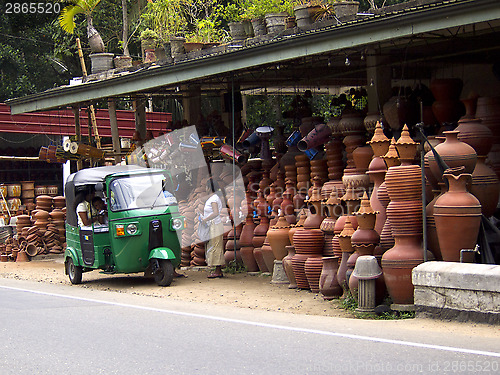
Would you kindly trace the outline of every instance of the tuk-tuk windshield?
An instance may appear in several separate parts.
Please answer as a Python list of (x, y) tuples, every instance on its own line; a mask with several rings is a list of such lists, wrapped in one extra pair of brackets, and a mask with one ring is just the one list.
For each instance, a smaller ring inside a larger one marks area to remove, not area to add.
[(113, 179), (110, 185), (110, 207), (112, 211), (124, 210), (142, 208), (152, 208), (177, 204), (177, 200), (169, 190), (172, 184), (170, 178), (162, 174), (148, 174), (146, 175), (130, 176)]

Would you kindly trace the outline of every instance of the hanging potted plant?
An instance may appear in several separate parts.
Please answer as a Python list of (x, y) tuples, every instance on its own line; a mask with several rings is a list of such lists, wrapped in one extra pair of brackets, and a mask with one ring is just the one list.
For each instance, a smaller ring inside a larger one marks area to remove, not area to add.
[(70, 0), (71, 4), (63, 8), (58, 19), (60, 25), (65, 32), (73, 34), (76, 26), (75, 19), (78, 14), (84, 14), (87, 22), (87, 36), (91, 52), (90, 56), (92, 65), (91, 68), (92, 73), (96, 73), (108, 70), (113, 68), (113, 53), (105, 53), (105, 46), (101, 36), (97, 30), (93, 25), (93, 18), (92, 16), (95, 9), (100, 2), (100, 0)]

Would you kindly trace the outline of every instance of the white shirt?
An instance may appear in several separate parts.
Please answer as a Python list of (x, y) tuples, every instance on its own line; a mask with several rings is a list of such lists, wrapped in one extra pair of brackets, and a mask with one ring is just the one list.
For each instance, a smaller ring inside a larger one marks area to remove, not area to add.
[(86, 201), (81, 201), (83, 202), (79, 203), (76, 209), (78, 221), (78, 226), (83, 227), (85, 226), (79, 214), (81, 212), (86, 212), (89, 219), (90, 221), (90, 212), (91, 214), (90, 207), (90, 203)]
[(219, 213), (215, 218), (210, 221), (215, 224), (219, 224), (223, 222), (222, 221), (220, 215), (222, 211), (222, 202), (218, 195), (214, 193), (210, 198), (208, 198), (204, 206), (204, 211), (203, 216), (204, 218), (208, 217), (213, 214), (212, 203), (217, 203)]

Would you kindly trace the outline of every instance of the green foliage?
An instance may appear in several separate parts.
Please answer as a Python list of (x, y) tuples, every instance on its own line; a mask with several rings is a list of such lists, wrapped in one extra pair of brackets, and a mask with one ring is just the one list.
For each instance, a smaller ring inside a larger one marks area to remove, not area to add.
[(186, 0), (156, 0), (158, 1), (148, 3), (144, 12), (142, 13), (141, 18), (144, 22), (144, 27), (154, 30), (158, 35), (159, 40), (164, 41), (168, 41), (171, 36), (179, 35), (185, 31), (187, 20), (183, 9)]
[(247, 272), (247, 268), (242, 264), (236, 261), (237, 260), (233, 260), (229, 262), (229, 265), (228, 265), (223, 268), (223, 272), (226, 273), (230, 274), (243, 273)]
[(71, 34), (73, 33), (76, 25), (75, 20), (76, 15), (82, 13), (84, 14), (88, 22), (92, 23), (92, 14), (97, 6), (101, 0), (70, 0), (71, 5), (64, 7), (59, 17), (59, 22), (64, 31)]
[(217, 27), (219, 21), (207, 19), (202, 19), (197, 21), (195, 31), (186, 35), (186, 42), (197, 42), (206, 43), (219, 42), (226, 38), (225, 37), (222, 29)]

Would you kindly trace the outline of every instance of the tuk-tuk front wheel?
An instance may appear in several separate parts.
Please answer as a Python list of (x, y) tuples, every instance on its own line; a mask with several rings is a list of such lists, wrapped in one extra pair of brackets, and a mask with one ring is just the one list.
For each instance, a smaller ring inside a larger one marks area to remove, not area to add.
[(156, 283), (160, 286), (169, 286), (173, 280), (174, 274), (174, 268), (171, 261), (163, 259), (157, 259), (158, 267), (154, 271), (154, 279)]
[(76, 266), (74, 263), (73, 259), (69, 258), (66, 263), (66, 267), (67, 273), (72, 284), (80, 284), (82, 280), (82, 267), (80, 266)]

